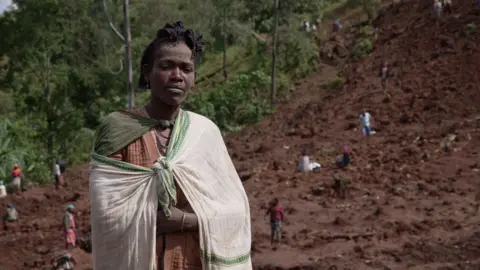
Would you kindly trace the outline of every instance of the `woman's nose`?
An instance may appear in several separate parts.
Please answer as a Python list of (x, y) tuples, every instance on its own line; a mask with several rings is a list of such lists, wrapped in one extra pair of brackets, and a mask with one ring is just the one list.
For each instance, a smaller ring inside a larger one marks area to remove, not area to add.
[(170, 75), (171, 79), (181, 80), (182, 79), (181, 75), (181, 71), (179, 67), (176, 67), (171, 70), (171, 74)]

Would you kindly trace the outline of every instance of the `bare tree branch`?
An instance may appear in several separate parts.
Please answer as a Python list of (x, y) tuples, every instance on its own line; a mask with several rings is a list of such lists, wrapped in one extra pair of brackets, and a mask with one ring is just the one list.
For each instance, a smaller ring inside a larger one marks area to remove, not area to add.
[[(123, 63), (123, 59), (119, 59), (120, 65), (120, 67), (118, 71), (116, 71), (110, 68), (110, 64), (109, 57), (107, 53), (107, 51), (105, 45), (105, 41), (103, 44), (104, 52), (107, 64), (107, 68), (109, 69), (110, 73), (112, 73), (114, 75), (118, 75), (122, 72), (124, 67)], [(126, 45), (122, 45), (121, 50), (124, 50), (125, 46)]]
[(110, 18), (108, 14), (108, 9), (106, 1), (107, 0), (103, 0), (103, 9), (106, 17), (109, 23), (110, 28), (111, 28), (118, 37), (123, 41), (125, 41), (125, 39), (123, 35), (118, 30), (114, 25)]
[(119, 59), (120, 67), (118, 71), (115, 71), (111, 69), (109, 69), (110, 73), (112, 73), (114, 75), (118, 75), (122, 72), (124, 67), (123, 62), (123, 60), (121, 59)]

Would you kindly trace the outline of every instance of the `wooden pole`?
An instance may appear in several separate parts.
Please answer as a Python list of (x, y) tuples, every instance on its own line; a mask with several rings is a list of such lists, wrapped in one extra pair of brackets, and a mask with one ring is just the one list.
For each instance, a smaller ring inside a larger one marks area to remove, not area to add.
[(273, 106), (276, 102), (276, 66), (277, 44), (277, 38), (278, 16), (278, 1), (280, 0), (274, 0), (274, 26), (273, 30), (272, 59), (271, 83), (271, 103)]

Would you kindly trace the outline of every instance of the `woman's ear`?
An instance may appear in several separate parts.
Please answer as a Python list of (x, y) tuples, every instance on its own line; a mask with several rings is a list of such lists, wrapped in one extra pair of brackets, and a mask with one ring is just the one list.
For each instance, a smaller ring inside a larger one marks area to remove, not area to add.
[(197, 71), (195, 71), (194, 74), (194, 78), (193, 83), (191, 87), (191, 91), (195, 91), (194, 92), (197, 90), (195, 86), (196, 86), (196, 82), (195, 84), (197, 76)]

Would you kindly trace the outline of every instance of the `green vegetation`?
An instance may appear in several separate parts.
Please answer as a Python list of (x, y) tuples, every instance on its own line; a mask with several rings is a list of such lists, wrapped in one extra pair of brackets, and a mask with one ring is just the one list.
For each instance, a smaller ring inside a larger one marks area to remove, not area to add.
[(357, 41), (351, 53), (351, 56), (353, 60), (358, 60), (365, 56), (369, 55), (372, 52), (373, 48), (373, 41), (375, 38), (375, 32), (371, 25), (367, 23), (363, 23), (359, 25), (358, 24), (356, 33), (357, 37), (356, 39)]
[[(104, 116), (115, 110), (125, 108), (127, 103), (127, 93), (125, 81), (124, 45), (111, 29), (101, 1), (87, 0), (13, 0), (17, 8), (0, 15), (0, 101), (0, 180), (7, 180), (13, 163), (19, 163), (23, 169), (25, 180), (37, 183), (53, 182), (52, 170), (55, 159), (64, 159), (70, 165), (87, 162), (96, 127)], [(229, 1), (225, 0), (204, 0), (200, 6), (188, 0), (166, 1), (139, 0), (131, 2), (129, 9), (131, 25), (134, 83), (138, 77), (138, 63), (144, 48), (164, 24), (182, 19), (187, 27), (191, 27), (205, 36), (207, 50), (201, 58), (197, 67), (197, 84), (186, 104), (186, 108), (205, 115), (213, 120), (224, 130), (232, 131), (257, 122), (273, 110), (269, 103), (271, 48), (271, 35), (273, 23), (272, 1), (262, 0)], [(315, 69), (318, 56), (317, 44), (313, 36), (302, 31), (300, 26), (302, 19), (314, 20), (322, 18), (345, 1), (325, 0), (285, 0), (280, 2), (279, 13), (277, 70), (278, 100), (286, 100), (293, 81), (308, 75)], [(116, 28), (121, 30), (123, 26), (122, 0), (109, 0), (107, 14)], [(149, 100), (149, 93), (139, 91), (136, 95), (136, 105), (141, 106)]]
[(468, 37), (474, 35), (476, 33), (477, 27), (475, 23), (470, 23), (466, 25), (465, 24), (463, 35), (464, 33), (464, 36)]
[(327, 84), (324, 87), (324, 89), (330, 92), (336, 91), (337, 90), (342, 89), (345, 83), (345, 78), (341, 77), (336, 77)]

